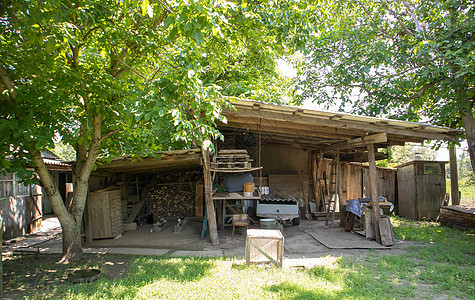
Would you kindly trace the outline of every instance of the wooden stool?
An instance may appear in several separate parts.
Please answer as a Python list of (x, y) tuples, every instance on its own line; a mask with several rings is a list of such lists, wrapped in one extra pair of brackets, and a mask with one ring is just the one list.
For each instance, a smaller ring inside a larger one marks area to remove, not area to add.
[(248, 215), (246, 214), (236, 214), (232, 215), (232, 223), (233, 227), (232, 232), (232, 240), (234, 236), (235, 226), (244, 227), (247, 229), (247, 228), (250, 224), (250, 219)]

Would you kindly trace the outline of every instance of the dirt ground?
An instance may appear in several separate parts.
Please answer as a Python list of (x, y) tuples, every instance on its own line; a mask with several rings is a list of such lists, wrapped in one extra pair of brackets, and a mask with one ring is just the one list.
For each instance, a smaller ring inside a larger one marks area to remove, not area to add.
[[(219, 231), (220, 246), (211, 246), (208, 235), (202, 240), (200, 239), (202, 223), (190, 221), (181, 232), (174, 232), (173, 225), (160, 232), (153, 232), (151, 225), (140, 226), (136, 231), (124, 232), (120, 238), (97, 240), (84, 244), (85, 254), (83, 259), (79, 265), (63, 265), (53, 264), (61, 258), (61, 234), (54, 219), (50, 219), (45, 222), (46, 229), (42, 232), (31, 235), (29, 239), (25, 237), (4, 247), (4, 270), (5, 290), (11, 299), (15, 299), (31, 286), (60, 284), (67, 280), (67, 274), (85, 265), (89, 266), (100, 265), (104, 275), (111, 280), (125, 276), (134, 257), (127, 254), (152, 254), (168, 256), (222, 256), (234, 259), (236, 263), (242, 263), (245, 252), (245, 234), (236, 233), (233, 239), (231, 233), (231, 226)], [(367, 240), (353, 233), (347, 233), (337, 225), (331, 227), (325, 226), (323, 221), (302, 221), (300, 226), (287, 225), (283, 228), (284, 241), (284, 267), (297, 267), (308, 268), (321, 264), (327, 255), (353, 257), (363, 259), (369, 253), (369, 249), (359, 248), (358, 242)], [(314, 232), (323, 232), (338, 239), (349, 239), (352, 249), (332, 249), (319, 242), (315, 237)], [(384, 254), (400, 254), (406, 247), (415, 244), (408, 242), (397, 242), (394, 246), (383, 249), (373, 250)], [(30, 245), (29, 249), (38, 249), (41, 254), (22, 253), (27, 256), (25, 265), (25, 257), (20, 258), (19, 253), (13, 254), (15, 247)], [(15, 281), (19, 274), (28, 278), (25, 286), (18, 286)]]

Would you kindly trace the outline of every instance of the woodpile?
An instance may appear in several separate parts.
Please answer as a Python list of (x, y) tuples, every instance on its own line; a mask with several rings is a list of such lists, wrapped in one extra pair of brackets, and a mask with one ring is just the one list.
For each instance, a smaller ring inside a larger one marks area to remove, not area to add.
[(454, 206), (442, 206), (440, 209), (440, 213), (439, 220), (441, 224), (445, 225), (461, 230), (468, 230), (475, 229), (475, 208), (467, 206), (459, 205)]
[(147, 209), (153, 217), (153, 222), (174, 221), (195, 215), (195, 194), (196, 184), (202, 183), (203, 177), (201, 168), (200, 169), (186, 170), (170, 172), (163, 172), (157, 175), (148, 183), (147, 188), (146, 201)]

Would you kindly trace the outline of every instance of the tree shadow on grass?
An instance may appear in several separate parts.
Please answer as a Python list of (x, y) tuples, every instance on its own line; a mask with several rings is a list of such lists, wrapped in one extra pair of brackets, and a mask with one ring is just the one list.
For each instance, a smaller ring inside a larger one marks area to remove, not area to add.
[(197, 281), (206, 276), (208, 270), (214, 267), (213, 258), (166, 258), (145, 257), (141, 258), (137, 258), (133, 264), (129, 271), (129, 276), (132, 276), (136, 278), (140, 278), (146, 285), (151, 281), (162, 279), (171, 280), (181, 282)]
[(271, 286), (266, 288), (267, 291), (275, 293), (282, 299), (391, 299), (401, 297), (414, 297), (414, 289), (403, 286), (396, 286), (389, 280), (380, 274), (374, 266), (367, 266), (363, 267), (353, 266), (341, 266), (329, 268), (323, 266), (304, 271), (312, 279), (310, 284), (294, 284), (287, 282)]
[[(215, 266), (213, 258), (174, 258), (115, 256), (87, 255), (81, 262), (68, 265), (56, 265), (57, 257), (52, 256), (30, 257), (20, 257), (13, 259), (6, 270), (9, 274), (10, 278), (7, 285), (12, 295), (24, 294), (33, 299), (52, 298), (100, 298), (104, 299), (121, 298), (133, 298), (141, 288), (156, 281), (163, 280), (178, 282), (190, 282), (199, 280), (206, 276), (211, 269)], [(92, 268), (100, 268), (106, 274), (94, 282), (72, 284), (67, 279), (67, 275), (71, 270), (79, 268)], [(127, 265), (123, 270), (126, 274), (112, 280), (108, 271), (108, 264), (118, 260), (122, 261), (126, 259)]]

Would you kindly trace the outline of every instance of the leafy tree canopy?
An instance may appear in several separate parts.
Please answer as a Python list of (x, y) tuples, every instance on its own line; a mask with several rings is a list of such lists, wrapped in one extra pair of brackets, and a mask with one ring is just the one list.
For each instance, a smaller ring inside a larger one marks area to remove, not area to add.
[[(211, 146), (211, 138), (220, 136), (215, 127), (215, 120), (224, 120), (220, 113), (223, 106), (231, 106), (226, 96), (248, 95), (251, 90), (269, 90), (263, 83), (278, 78), (275, 68), (275, 59), (290, 52), (290, 45), (304, 45), (300, 38), (313, 30), (307, 25), (305, 11), (307, 5), (298, 1), (272, 1), (268, 2), (211, 0), (195, 1), (127, 0), (122, 1), (64, 0), (36, 1), (3, 1), (0, 7), (0, 89), (1, 94), (0, 135), (0, 163), (5, 170), (26, 178), (32, 175), (24, 167), (34, 165), (63, 229), (63, 262), (81, 257), (80, 231), (89, 177), (98, 157), (108, 157), (120, 154), (152, 154), (159, 150), (182, 148), (195, 143), (206, 147)], [(76, 153), (73, 200), (69, 207), (65, 207), (56, 186), (41, 157), (40, 150), (53, 147), (54, 139), (59, 136), (65, 144), (74, 146)]]
[[(45, 3), (36, 1), (11, 2), (1, 7), (1, 28), (2, 32), (0, 52), (3, 82), (10, 82), (1, 86), (3, 95), (0, 128), (2, 132), (2, 152), (9, 155), (15, 150), (14, 155), (20, 158), (27, 155), (28, 148), (42, 149), (52, 145), (55, 134), (62, 136), (65, 143), (74, 145), (90, 139), (90, 135), (81, 134), (81, 126), (100, 112), (102, 119), (102, 134), (112, 133), (111, 138), (102, 140), (101, 154), (107, 156), (128, 153), (140, 154), (188, 146), (193, 142), (219, 135), (213, 126), (222, 106), (221, 96), (254, 96), (265, 101), (272, 92), (275, 101), (288, 92), (284, 85), (269, 84), (276, 81), (282, 82), (275, 70), (275, 59), (289, 51), (289, 43), (299, 43), (299, 35), (311, 29), (294, 26), (301, 21), (304, 6), (291, 2), (263, 4), (248, 2), (236, 3), (225, 1), (129, 1), (49, 1)], [(2, 160), (3, 167), (9, 167), (22, 160)]]
[(412, 121), (429, 120), (432, 124), (464, 129), (471, 150), (472, 165), (475, 165), (475, 129), (474, 112), (475, 90), (475, 31), (474, 0), (427, 1), (409, 0), (388, 1), (384, 0), (355, 0), (353, 1), (322, 1), (322, 5), (315, 13), (316, 34), (312, 36), (306, 52), (308, 60), (307, 67), (301, 75), (300, 87), (304, 92), (301, 99), (310, 98), (317, 102), (329, 105), (337, 103), (343, 109), (350, 107), (352, 112), (373, 116), (382, 116)]

